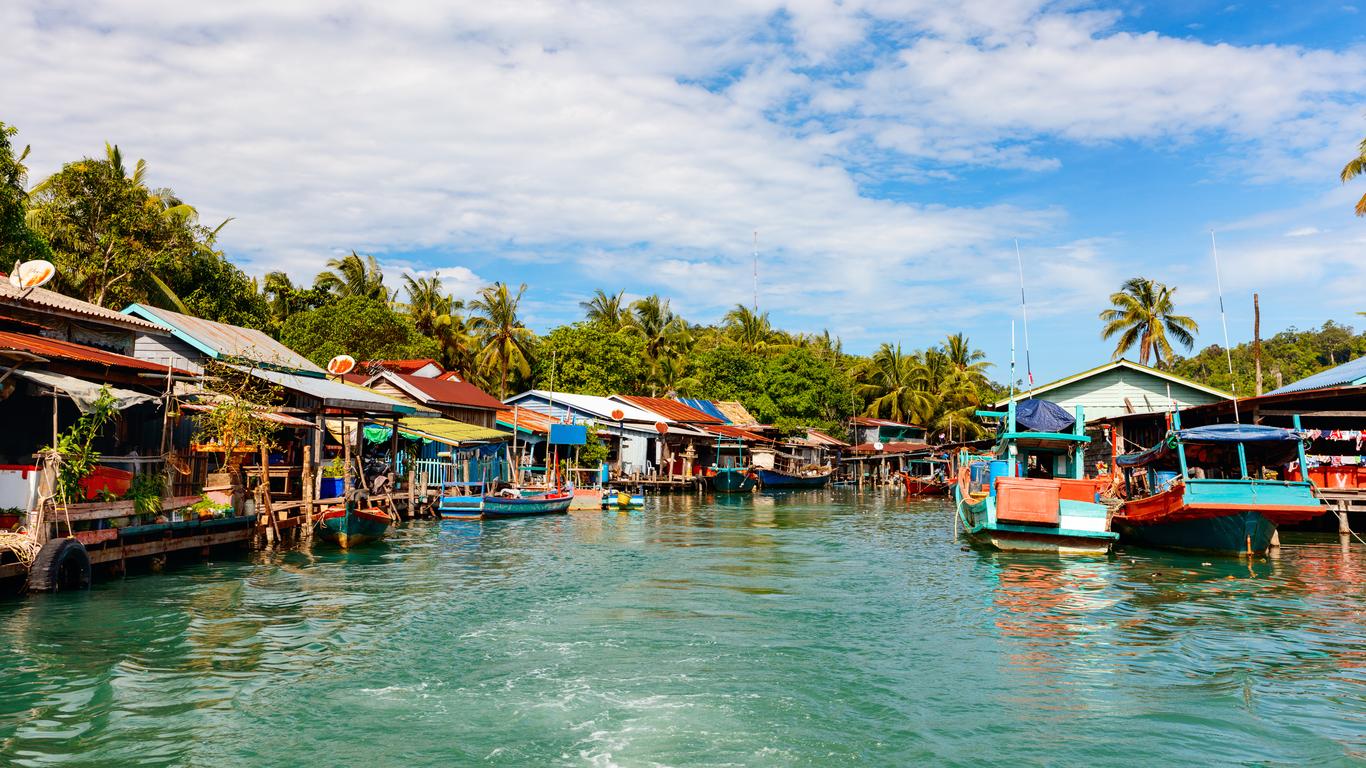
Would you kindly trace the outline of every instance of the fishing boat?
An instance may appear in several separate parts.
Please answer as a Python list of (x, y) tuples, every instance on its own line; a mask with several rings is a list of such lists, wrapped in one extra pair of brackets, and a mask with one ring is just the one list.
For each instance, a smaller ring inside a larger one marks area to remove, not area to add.
[(765, 490), (810, 489), (825, 487), (833, 474), (833, 468), (822, 466), (806, 467), (783, 470), (763, 468), (757, 470), (759, 486)]
[(1151, 547), (1231, 555), (1263, 553), (1271, 546), (1278, 525), (1313, 519), (1327, 510), (1309, 482), (1285, 479), (1287, 466), (1296, 459), (1304, 467), (1306, 435), (1299, 430), (1248, 424), (1216, 424), (1181, 430), (1179, 413), (1173, 413), (1173, 427), (1160, 443), (1142, 452), (1120, 456), (1115, 461), (1124, 474), (1125, 503), (1116, 514), (1115, 523), (1125, 540)]
[(1053, 402), (1033, 398), (1017, 402), (1012, 398), (1005, 413), (978, 411), (979, 416), (1002, 419), (1003, 425), (992, 457), (975, 459), (964, 452), (959, 461), (959, 473), (953, 488), (958, 519), (972, 542), (1002, 551), (1103, 555), (1109, 551), (1118, 535), (1109, 530), (1109, 509), (1098, 501), (1100, 489), (1108, 482), (1084, 479), (1084, 446), (1091, 441), (1084, 433), (1083, 409), (1078, 406), (1074, 417)]
[(601, 504), (602, 508), (642, 508), (645, 504), (645, 495), (643, 491), (636, 494), (618, 490), (607, 490), (602, 495)]
[(564, 488), (550, 492), (536, 493), (532, 495), (485, 495), (482, 499), (481, 511), (483, 519), (493, 519), (567, 513), (574, 499), (573, 488)]
[(910, 459), (907, 470), (901, 475), (907, 497), (941, 495), (948, 493), (952, 485), (944, 470), (945, 461), (928, 457), (919, 459)]
[(476, 519), (480, 517), (483, 497), (483, 483), (456, 483), (443, 486), (441, 494), (438, 500), (437, 509), (439, 516), (443, 519)]
[[(743, 456), (743, 440), (739, 438), (730, 438), (718, 435), (716, 449), (716, 464), (709, 468), (707, 480), (713, 491), (720, 493), (745, 493), (753, 491), (756, 485), (757, 474), (744, 465)], [(726, 456), (727, 463), (723, 463), (723, 452), (733, 449), (736, 453), (735, 457)]]
[(390, 515), (378, 508), (362, 507), (358, 500), (364, 497), (348, 498), (345, 504), (327, 507), (323, 509), (316, 522), (317, 533), (323, 539), (344, 549), (352, 548), (384, 537), (392, 521)]

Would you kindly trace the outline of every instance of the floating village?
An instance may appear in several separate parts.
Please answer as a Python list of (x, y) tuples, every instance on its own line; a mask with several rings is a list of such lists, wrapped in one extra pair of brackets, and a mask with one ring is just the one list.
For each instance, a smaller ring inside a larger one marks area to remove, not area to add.
[(954, 529), (966, 542), (993, 550), (1104, 556), (1122, 546), (1174, 549), (1227, 557), (1260, 557), (1281, 548), (1280, 532), (1298, 529), (1337, 532), (1346, 547), (1366, 514), (1366, 358), (1359, 358), (1256, 396), (1242, 398), (1123, 358), (1009, 396), (975, 411), (988, 436), (965, 442), (914, 424), (866, 416), (850, 418), (845, 441), (816, 428), (797, 434), (758, 422), (740, 403), (680, 397), (604, 396), (534, 389), (500, 400), (429, 359), (361, 360), (338, 354), (323, 368), (262, 332), (135, 303), (117, 312), (46, 289), (52, 265), (30, 261), (0, 283), (0, 419), (5, 423), (0, 480), (0, 581), (10, 593), (74, 590), (143, 566), (158, 570), (172, 560), (206, 557), (216, 549), (312, 541), (312, 546), (351, 548), (374, 544), (405, 519), (434, 518), (492, 522), (504, 517), (638, 511), (660, 494), (770, 494), (826, 492), (829, 488), (916, 498), (941, 497), (954, 508)]

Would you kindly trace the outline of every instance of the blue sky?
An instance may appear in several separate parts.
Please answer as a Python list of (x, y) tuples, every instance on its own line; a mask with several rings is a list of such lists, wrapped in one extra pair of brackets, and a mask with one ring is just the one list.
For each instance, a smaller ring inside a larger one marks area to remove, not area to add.
[(597, 288), (665, 294), (688, 319), (714, 322), (734, 303), (751, 301), (751, 237), (759, 232), (761, 308), (787, 329), (839, 334), (851, 351), (864, 352), (887, 340), (917, 349), (961, 329), (1005, 368), (1012, 320), (1020, 319), (1014, 241), (1025, 259), (1035, 377), (1045, 380), (1109, 359), (1096, 316), (1123, 279), (1142, 274), (1177, 286), (1179, 305), (1200, 321), (1200, 345), (1221, 340), (1208, 234), (1217, 230), (1232, 337), (1250, 336), (1251, 292), (1261, 292), (1265, 331), (1353, 319), (1366, 305), (1366, 223), (1350, 213), (1366, 182), (1343, 187), (1336, 174), (1366, 132), (1366, 19), (1345, 3), (1111, 2), (872, 0), (741, 0), (648, 5), (542, 0), (526, 3), (249, 1), (207, 7), (156, 0), (21, 2), (0, 6), (0, 84), (0, 118), (22, 129), (35, 179), (111, 141), (150, 163), (152, 182), (173, 187), (213, 222), (232, 216), (221, 243), (253, 275), (281, 268), (304, 280), (350, 248), (378, 255), (391, 275), (438, 272), (461, 297), (494, 280), (529, 284), (524, 314), (538, 330), (578, 317), (578, 302)]

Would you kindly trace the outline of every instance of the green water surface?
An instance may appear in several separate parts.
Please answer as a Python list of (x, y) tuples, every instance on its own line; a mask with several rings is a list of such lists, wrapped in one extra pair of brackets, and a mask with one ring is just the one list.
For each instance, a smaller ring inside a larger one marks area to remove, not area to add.
[(996, 555), (960, 549), (947, 503), (826, 491), (725, 499), (676, 497), (653, 500), (643, 513), (592, 513), (498, 522), (414, 522), (392, 532), (388, 543), (344, 554), (321, 543), (299, 549), (220, 555), (212, 561), (100, 584), (88, 593), (30, 597), (0, 604), (0, 766), (459, 766), (1361, 765), (1366, 764), (1366, 548), (1342, 549), (1334, 537), (1289, 536), (1279, 558), (1212, 560), (1124, 548), (1108, 559)]

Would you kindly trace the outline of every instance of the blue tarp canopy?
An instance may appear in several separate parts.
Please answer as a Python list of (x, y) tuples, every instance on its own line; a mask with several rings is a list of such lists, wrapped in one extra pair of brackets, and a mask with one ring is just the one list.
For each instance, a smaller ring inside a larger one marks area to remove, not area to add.
[(1228, 443), (1282, 443), (1306, 439), (1304, 432), (1270, 426), (1243, 424), (1214, 424), (1169, 432), (1162, 442), (1141, 452), (1121, 455), (1115, 460), (1119, 466), (1130, 467), (1146, 465), (1171, 454), (1175, 450), (1176, 442), (1205, 444)]
[(1016, 418), (1017, 428), (1039, 432), (1062, 433), (1071, 431), (1075, 423), (1075, 417), (1053, 402), (1039, 399), (1026, 399), (1016, 404)]

